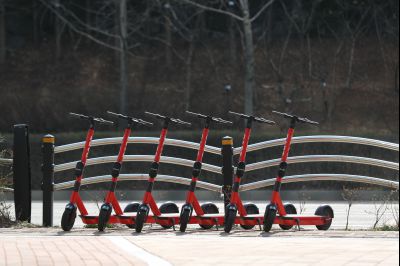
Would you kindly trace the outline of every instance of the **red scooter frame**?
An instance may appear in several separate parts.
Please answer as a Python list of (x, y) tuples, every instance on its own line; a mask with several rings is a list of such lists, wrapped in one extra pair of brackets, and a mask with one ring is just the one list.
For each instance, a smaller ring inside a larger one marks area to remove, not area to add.
[(95, 130), (95, 123), (104, 124), (109, 124), (113, 125), (115, 123), (100, 118), (96, 118), (92, 116), (88, 116), (74, 113), (70, 113), (72, 116), (89, 121), (90, 127), (87, 134), (84, 147), (81, 158), (81, 161), (77, 163), (75, 170), (75, 179), (74, 189), (71, 195), (70, 200), (66, 207), (62, 216), (61, 226), (64, 231), (69, 231), (73, 228), (75, 221), (78, 209), (82, 216), (87, 216), (88, 214), (87, 210), (80, 196), (79, 191), (81, 186), (81, 182), (83, 177), (84, 168), (85, 168)]
[(287, 166), (288, 166), (287, 161), (295, 128), (298, 122), (318, 125), (319, 123), (310, 120), (306, 118), (302, 118), (297, 116), (274, 111), (274, 113), (281, 115), (285, 118), (290, 119), (291, 123), (289, 128), (278, 174), (272, 194), (271, 204), (267, 205), (264, 217), (264, 224), (263, 228), (265, 232), (269, 232), (271, 229), (273, 224), (279, 224), (282, 229), (288, 230), (297, 225), (300, 229), (300, 225), (315, 225), (320, 230), (327, 230), (330, 228), (334, 214), (333, 209), (327, 205), (320, 206), (316, 211), (314, 216), (298, 215), (295, 207), (291, 204), (283, 204), (280, 196), (281, 184), (286, 172)]
[[(179, 213), (179, 210), (176, 204), (168, 204), (162, 205), (159, 209), (152, 195), (155, 180), (158, 174), (159, 166), (164, 146), (165, 141), (168, 131), (169, 124), (172, 122), (179, 124), (192, 125), (179, 119), (177, 119), (168, 117), (157, 114), (146, 112), (147, 114), (152, 115), (159, 119), (163, 120), (163, 129), (162, 129), (154, 161), (152, 165), (149, 173), (148, 186), (145, 193), (143, 198), (142, 203), (138, 208), (137, 212), (136, 217), (132, 217), (135, 221), (135, 226), (136, 232), (140, 233), (143, 229), (144, 223), (157, 223), (165, 228), (169, 228), (180, 222), (176, 218), (176, 213)], [(154, 215), (149, 216), (150, 209)], [(175, 218), (170, 216), (171, 212)]]
[[(224, 120), (220, 118), (213, 117), (187, 111), (187, 113), (194, 115), (201, 119), (205, 119), (205, 125), (203, 129), (201, 140), (196, 161), (193, 167), (192, 179), (188, 193), (187, 192), (186, 203), (182, 207), (179, 222), (180, 220), (180, 231), (185, 232), (188, 224), (198, 224), (204, 229), (211, 229), (214, 225), (215, 221), (213, 220), (221, 216), (218, 209), (216, 205), (212, 203), (208, 203), (201, 205), (200, 204), (195, 194), (195, 191), (198, 179), (201, 173), (203, 157), (207, 140), (209, 133), (209, 129), (211, 122), (215, 122), (227, 124), (232, 124), (232, 122)], [(196, 216), (192, 217), (193, 209), (196, 213)]]
[[(103, 231), (108, 223), (119, 223), (123, 218), (123, 212), (117, 199), (115, 193), (115, 191), (120, 173), (124, 157), (132, 130), (133, 127), (140, 124), (145, 125), (152, 125), (152, 123), (147, 122), (143, 120), (134, 118), (124, 115), (115, 113), (108, 111), (109, 114), (115, 116), (119, 118), (127, 121), (127, 125), (125, 129), (117, 160), (114, 164), (111, 175), (112, 177), (111, 183), (103, 204), (100, 209), (99, 216), (97, 217), (83, 217), (87, 223), (98, 223), (98, 231)], [(115, 214), (116, 215), (110, 216), (114, 208)], [(129, 223), (130, 219), (126, 222)]]
[[(231, 113), (245, 119), (247, 122), (242, 144), (242, 149), (240, 155), (239, 163), (237, 168), (236, 175), (232, 189), (230, 204), (227, 205), (225, 213), (225, 219), (224, 230), (227, 234), (232, 230), (233, 224), (240, 224), (243, 228), (248, 230), (253, 228), (256, 224), (261, 225), (262, 221), (262, 216), (259, 216), (259, 212), (257, 207), (252, 204), (248, 204), (244, 205), (240, 197), (239, 193), (239, 189), (241, 180), (245, 173), (246, 161), (247, 150), (251, 134), (253, 122), (266, 123), (274, 126), (275, 122), (259, 117), (251, 116), (246, 115), (232, 112)], [(239, 211), (239, 217), (236, 216)]]

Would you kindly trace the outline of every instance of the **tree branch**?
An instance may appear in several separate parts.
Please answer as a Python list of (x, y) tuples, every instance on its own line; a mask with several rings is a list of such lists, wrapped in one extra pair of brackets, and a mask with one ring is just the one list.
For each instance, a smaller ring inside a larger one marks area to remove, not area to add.
[(275, 2), (275, 0), (271, 0), (263, 6), (259, 11), (259, 12), (252, 17), (250, 21), (253, 22), (258, 19), (259, 16), (269, 7)]
[[(214, 8), (201, 4), (198, 3), (191, 0), (174, 0), (172, 1), (179, 2), (184, 2), (184, 3), (192, 5), (205, 10), (226, 15), (227, 15), (240, 21), (243, 21), (243, 17), (241, 17), (233, 13), (226, 11)], [(273, 1), (275, 0), (271, 0)]]

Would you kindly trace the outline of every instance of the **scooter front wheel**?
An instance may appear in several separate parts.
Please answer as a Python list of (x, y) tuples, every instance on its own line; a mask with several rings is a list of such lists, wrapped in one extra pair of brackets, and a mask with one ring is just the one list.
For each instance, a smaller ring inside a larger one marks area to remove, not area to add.
[(237, 209), (233, 205), (229, 206), (229, 204), (226, 210), (225, 220), (224, 229), (225, 233), (230, 233), (233, 227), (237, 213)]
[(277, 214), (277, 210), (276, 205), (272, 204), (268, 204), (270, 205), (267, 205), (266, 210), (264, 217), (264, 227), (263, 225), (264, 232), (270, 232), (271, 229)]
[(144, 226), (144, 224), (147, 218), (149, 210), (149, 207), (146, 205), (142, 204), (142, 206), (141, 204), (137, 213), (135, 224), (135, 229), (137, 233), (141, 233)]
[(101, 207), (98, 219), (98, 230), (102, 233), (105, 229), (109, 221), (111, 214), (112, 210), (112, 206), (109, 204), (103, 204)]
[(184, 208), (181, 213), (180, 218), (180, 232), (184, 233), (186, 231), (188, 223), (190, 218), (191, 210), (187, 208)]
[(75, 222), (77, 210), (77, 208), (73, 203), (72, 205), (71, 203), (67, 205), (62, 216), (61, 225), (63, 231), (71, 231), (71, 230), (73, 227)]

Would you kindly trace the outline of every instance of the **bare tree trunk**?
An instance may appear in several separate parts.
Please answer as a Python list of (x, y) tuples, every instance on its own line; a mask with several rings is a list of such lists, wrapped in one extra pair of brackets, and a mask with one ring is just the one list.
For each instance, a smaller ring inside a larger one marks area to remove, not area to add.
[(349, 59), (348, 71), (346, 83), (346, 87), (347, 89), (351, 89), (352, 84), (353, 80), (353, 72), (354, 58), (356, 41), (356, 37), (353, 36), (351, 40), (350, 58)]
[(229, 20), (229, 39), (230, 55), (230, 59), (231, 65), (235, 68), (236, 68), (237, 60), (237, 41), (235, 31), (235, 19), (230, 17)]
[(395, 92), (397, 92), (398, 94), (399, 90), (399, 62), (396, 63), (395, 72), (395, 79), (394, 88)]
[(125, 114), (127, 110), (127, 96), (128, 82), (127, 59), (127, 4), (127, 0), (120, 0), (120, 51), (120, 84), (121, 88), (120, 95), (120, 112)]
[(186, 79), (185, 98), (185, 106), (186, 110), (190, 110), (191, 104), (191, 93), (192, 87), (191, 89), (192, 79), (192, 66), (194, 50), (194, 43), (193, 39), (191, 39), (189, 47), (188, 56), (186, 62)]
[[(114, 28), (116, 35), (120, 36), (121, 32), (120, 27), (120, 1), (122, 0), (114, 0), (115, 7), (114, 24)], [(115, 38), (115, 47), (121, 48), (121, 39), (119, 38)], [(116, 50), (115, 51), (115, 62), (119, 62), (120, 58), (120, 51)]]
[(32, 0), (32, 32), (33, 42), (35, 45), (36, 47), (39, 43), (39, 21), (38, 6), (39, 4), (37, 0)]
[[(90, 7), (91, 9), (90, 0), (86, 0), (85, 5), (86, 11), (86, 15), (85, 17), (86, 25), (90, 26), (88, 28), (88, 34), (91, 35), (92, 33), (90, 29), (91, 24), (92, 26), (91, 18)], [(87, 44), (91, 43), (89, 38), (85, 38)]]
[[(62, 23), (56, 14), (55, 19), (55, 32), (56, 50), (56, 59), (58, 62), (61, 57), (62, 49), (61, 39), (62, 33)], [(55, 8), (59, 10), (57, 11), (60, 12), (60, 0), (54, 0), (55, 2)]]
[(0, 0), (0, 65), (1, 65), (5, 64), (6, 58), (6, 34), (5, 15), (5, 5), (4, 0)]
[(172, 66), (172, 53), (171, 49), (172, 45), (172, 36), (171, 23), (170, 19), (166, 14), (165, 17), (165, 37), (167, 44), (165, 47), (165, 55), (166, 65), (169, 70)]
[(255, 63), (254, 52), (254, 43), (253, 38), (252, 23), (250, 17), (250, 13), (248, 0), (241, 0), (243, 12), (243, 18), (245, 45), (245, 113), (251, 115), (254, 111), (254, 96), (255, 78), (254, 67)]

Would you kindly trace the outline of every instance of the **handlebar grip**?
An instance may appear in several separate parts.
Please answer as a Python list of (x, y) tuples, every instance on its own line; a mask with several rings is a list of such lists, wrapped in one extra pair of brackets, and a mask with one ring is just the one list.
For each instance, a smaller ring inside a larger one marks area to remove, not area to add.
[(114, 125), (114, 122), (106, 120), (102, 118), (94, 118), (94, 122), (95, 121), (99, 123), (104, 124)]
[(242, 118), (249, 119), (247, 118), (251, 118), (249, 117), (251, 116), (240, 113), (238, 113), (231, 111), (229, 111), (229, 113), (234, 115), (239, 116)]
[(170, 120), (168, 121), (173, 122), (179, 124), (187, 125), (191, 125), (191, 123), (186, 122), (180, 119), (174, 118), (169, 117), (154, 113), (148, 112), (146, 111), (145, 113), (149, 115), (155, 116), (157, 118), (165, 121), (166, 120)]
[(144, 120), (124, 115), (109, 111), (107, 111), (108, 114), (113, 115), (121, 119), (124, 119), (129, 121), (132, 122), (139, 124), (146, 125), (148, 126), (153, 125), (153, 124)]
[(255, 117), (254, 119), (256, 122), (269, 124), (270, 125), (274, 125), (277, 123), (271, 120), (268, 120), (264, 118), (260, 117)]
[(91, 121), (91, 123), (96, 122), (102, 124), (107, 124), (114, 125), (114, 122), (106, 120), (102, 118), (97, 118), (92, 116), (82, 115), (84, 114), (79, 114), (71, 112), (69, 114), (74, 117), (80, 117), (78, 118), (83, 119)]
[(79, 117), (81, 119), (89, 119), (89, 116), (83, 115), (84, 114), (79, 114), (71, 112), (68, 114), (74, 117)]
[(169, 120), (178, 124), (181, 124), (190, 126), (191, 124), (191, 123), (180, 120), (182, 119), (168, 118), (171, 119)]
[(276, 111), (271, 111), (274, 113), (283, 116), (285, 118), (291, 119), (295, 119), (297, 122), (306, 123), (314, 125), (319, 125), (319, 123), (315, 121), (310, 120), (310, 119), (302, 117), (298, 117), (298, 116), (285, 113)]
[(218, 117), (216, 117), (205, 115), (199, 113), (195, 113), (190, 111), (186, 111), (186, 113), (187, 113), (202, 119), (210, 119), (212, 121), (220, 123), (229, 124), (234, 124), (230, 121), (228, 121)]
[(265, 119), (266, 118), (252, 116), (243, 114), (242, 113), (238, 113), (230, 111), (228, 112), (234, 115), (242, 117), (240, 118), (248, 119), (252, 119), (252, 121), (255, 121), (260, 123), (264, 123), (272, 125), (275, 125), (276, 123), (274, 121)]

